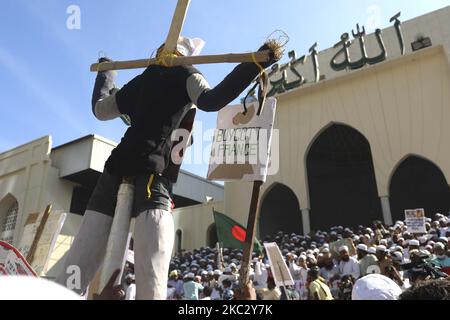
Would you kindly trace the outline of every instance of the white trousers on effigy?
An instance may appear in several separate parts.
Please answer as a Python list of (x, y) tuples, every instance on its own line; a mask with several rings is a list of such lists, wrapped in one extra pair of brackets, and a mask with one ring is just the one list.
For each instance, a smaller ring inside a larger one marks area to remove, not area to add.
[[(134, 234), (135, 267), (136, 285), (137, 293), (136, 300), (166, 300), (167, 294), (167, 288), (168, 274), (174, 241), (174, 224), (172, 214), (166, 210), (158, 209), (151, 209), (140, 213), (136, 219)], [(113, 219), (106, 215), (91, 210), (87, 210), (85, 214), (79, 231), (64, 261), (61, 272), (57, 278), (56, 282), (69, 288), (80, 294), (84, 292), (102, 265), (106, 251), (108, 239)], [(79, 274), (75, 271), (79, 269)]]

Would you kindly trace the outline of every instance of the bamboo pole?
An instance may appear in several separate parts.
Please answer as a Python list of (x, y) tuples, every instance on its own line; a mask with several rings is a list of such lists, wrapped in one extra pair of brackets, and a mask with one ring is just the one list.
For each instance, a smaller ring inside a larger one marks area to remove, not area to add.
[(256, 232), (256, 224), (258, 220), (259, 214), (258, 206), (260, 190), (263, 183), (262, 181), (255, 181), (253, 184), (253, 188), (251, 200), (247, 225), (246, 239), (244, 245), (243, 255), (241, 263), (240, 276), (240, 284), (243, 289), (249, 281), (249, 267), (252, 256), (254, 245), (254, 240)]
[(49, 204), (46, 208), (38, 228), (32, 244), (28, 253), (26, 259), (30, 265), (32, 264), (37, 247), (42, 235), (49, 216), (52, 208), (52, 204)]
[[(221, 63), (226, 63), (259, 62), (265, 62), (269, 60), (269, 50), (250, 53), (241, 53), (235, 54), (235, 53), (216, 55), (193, 56), (189, 57), (181, 57), (167, 58), (163, 61), (163, 65), (170, 67), (184, 65), (210, 64)], [(91, 65), (90, 70), (92, 72), (133, 69), (144, 68), (154, 64), (158, 64), (157, 59), (139, 59), (141, 60), (119, 61), (96, 63)]]
[(165, 44), (165, 51), (171, 52), (175, 52), (177, 45), (178, 40), (182, 30), (187, 13), (188, 8), (191, 0), (178, 0), (178, 1), (171, 25)]

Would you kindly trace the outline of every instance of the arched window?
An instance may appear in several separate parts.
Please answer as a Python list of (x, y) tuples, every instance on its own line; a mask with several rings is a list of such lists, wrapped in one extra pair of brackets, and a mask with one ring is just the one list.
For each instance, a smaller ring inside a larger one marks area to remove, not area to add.
[(9, 243), (12, 244), (14, 236), (14, 231), (15, 231), (18, 213), (18, 205), (17, 201), (13, 201), (15, 202), (7, 209), (5, 217), (1, 226), (1, 230), (0, 237), (1, 240)]

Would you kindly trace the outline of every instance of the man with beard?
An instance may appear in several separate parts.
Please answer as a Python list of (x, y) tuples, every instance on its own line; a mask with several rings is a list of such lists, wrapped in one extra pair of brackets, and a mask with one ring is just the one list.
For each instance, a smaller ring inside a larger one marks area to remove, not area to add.
[(378, 245), (376, 249), (376, 255), (378, 260), (378, 264), (380, 269), (381, 274), (385, 276), (390, 278), (395, 281), (401, 286), (403, 285), (403, 282), (400, 275), (397, 270), (394, 266), (392, 260), (388, 255), (388, 251), (386, 247), (382, 245)]
[(346, 246), (341, 246), (339, 249), (340, 260), (339, 267), (340, 276), (342, 277), (346, 275), (352, 275), (357, 280), (360, 276), (360, 270), (358, 261), (354, 257), (350, 257), (349, 252), (349, 248)]
[(335, 261), (332, 257), (330, 252), (328, 248), (323, 248), (322, 252), (324, 256), (323, 261), (323, 265), (320, 271), (320, 275), (326, 282), (329, 287), (333, 297), (337, 298), (339, 291), (339, 286), (340, 274), (339, 269)]
[(376, 265), (378, 265), (378, 261), (377, 257), (371, 254), (368, 254), (368, 249), (366, 245), (364, 244), (359, 244), (357, 247), (357, 255), (359, 263), (360, 269), (360, 273), (361, 277), (367, 276), (368, 272), (367, 271), (369, 266)]
[(307, 271), (308, 269), (306, 263), (306, 258), (304, 255), (300, 255), (297, 260), (297, 263), (292, 256), (293, 261), (290, 261), (289, 268), (294, 280), (296, 291), (298, 292), (300, 300), (307, 300), (307, 291), (306, 287), (307, 279)]

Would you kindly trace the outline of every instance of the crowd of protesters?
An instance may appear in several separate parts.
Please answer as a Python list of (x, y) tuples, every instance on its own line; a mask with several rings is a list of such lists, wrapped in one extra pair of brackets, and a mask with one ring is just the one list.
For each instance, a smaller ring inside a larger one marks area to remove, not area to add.
[[(296, 285), (285, 287), (276, 286), (267, 257), (262, 253), (254, 253), (250, 270), (250, 276), (258, 300), (334, 300), (369, 299), (376, 293), (397, 300), (402, 292), (416, 290), (426, 281), (432, 279), (445, 279), (450, 272), (450, 252), (448, 242), (450, 235), (450, 217), (437, 213), (433, 219), (426, 218), (426, 233), (418, 234), (410, 232), (403, 221), (398, 221), (391, 227), (375, 221), (371, 227), (361, 226), (353, 229), (336, 226), (327, 231), (319, 231), (305, 236), (280, 232), (274, 236), (265, 238), (263, 242), (277, 242)], [(233, 300), (239, 285), (239, 273), (243, 250), (224, 248), (220, 249), (220, 255), (216, 248), (203, 247), (189, 252), (180, 252), (172, 259), (168, 284), (168, 300)], [(448, 279), (443, 281), (448, 285)]]

